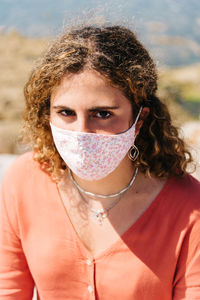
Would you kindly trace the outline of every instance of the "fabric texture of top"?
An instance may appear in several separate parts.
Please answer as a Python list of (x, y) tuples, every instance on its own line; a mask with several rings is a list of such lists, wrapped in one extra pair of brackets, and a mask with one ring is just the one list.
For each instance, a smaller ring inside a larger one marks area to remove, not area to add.
[(200, 299), (200, 183), (192, 177), (188, 175), (181, 179), (170, 178), (152, 203), (133, 225), (112, 245), (100, 255), (94, 259), (82, 242), (74, 229), (58, 192), (57, 186), (32, 158), (32, 153), (26, 153), (18, 158), (5, 174), (2, 184), (1, 191), (0, 222), (0, 300), (32, 300), (34, 284), (36, 286), (39, 300), (88, 300), (92, 299), (105, 300), (171, 300), (191, 300)]

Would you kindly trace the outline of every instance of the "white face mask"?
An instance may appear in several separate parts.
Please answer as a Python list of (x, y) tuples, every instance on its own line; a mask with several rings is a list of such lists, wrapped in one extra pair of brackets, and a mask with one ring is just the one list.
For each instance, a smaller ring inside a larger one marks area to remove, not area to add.
[(50, 124), (55, 145), (60, 155), (69, 168), (79, 177), (86, 180), (98, 180), (103, 178), (116, 169), (117, 167), (124, 158), (135, 141), (135, 127), (142, 109), (141, 107), (138, 115), (133, 125), (126, 131), (122, 133), (111, 135), (79, 132), (57, 128), (51, 122)]

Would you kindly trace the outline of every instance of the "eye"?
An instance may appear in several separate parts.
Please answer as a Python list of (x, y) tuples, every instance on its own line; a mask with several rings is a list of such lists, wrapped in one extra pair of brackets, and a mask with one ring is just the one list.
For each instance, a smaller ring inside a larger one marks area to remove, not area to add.
[(57, 112), (63, 116), (67, 117), (67, 116), (71, 117), (69, 116), (75, 116), (75, 112), (72, 110), (61, 110)]
[(108, 111), (104, 110), (103, 111), (99, 111), (95, 112), (95, 117), (103, 119), (107, 119), (111, 117), (112, 115), (112, 113)]

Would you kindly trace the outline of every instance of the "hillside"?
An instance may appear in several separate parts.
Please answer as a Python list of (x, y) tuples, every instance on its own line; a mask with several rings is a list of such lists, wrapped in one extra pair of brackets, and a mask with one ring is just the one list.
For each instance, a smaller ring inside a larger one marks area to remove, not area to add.
[[(17, 143), (19, 135), (21, 120), (21, 116), (24, 104), (23, 95), (23, 87), (34, 64), (37, 59), (41, 54), (44, 49), (48, 47), (49, 40), (44, 38), (26, 38), (15, 32), (8, 34), (0, 34), (0, 63), (1, 67), (0, 78), (0, 139), (0, 153), (20, 153), (24, 151), (24, 148)], [(200, 102), (200, 64), (174, 69), (164, 69), (160, 70), (160, 88), (159, 92), (161, 96), (167, 102), (172, 112), (173, 118), (179, 126), (189, 120), (193, 120), (198, 115), (192, 114), (192, 110), (186, 110), (187, 107), (178, 102), (177, 103), (177, 98), (185, 103), (195, 101), (196, 103), (195, 113), (199, 110), (198, 106)]]
[(39, 0), (31, 1), (23, 0), (19, 1), (13, 0), (0, 0), (0, 27), (4, 32), (14, 29), (29, 37), (44, 36), (53, 36), (63, 30), (66, 25), (73, 25), (79, 23), (99, 23), (99, 20), (106, 24), (118, 23), (128, 26), (136, 31), (142, 40), (151, 50), (156, 59), (161, 65), (174, 66), (178, 66), (186, 64), (193, 64), (200, 61), (200, 0), (181, 0), (177, 1), (167, 0), (136, 0), (132, 1), (128, 0), (79, 0), (75, 1), (59, 0), (59, 3), (52, 0)]
[(179, 114), (178, 121), (185, 122), (188, 118), (184, 119), (186, 112), (192, 115), (195, 119), (200, 119), (200, 63), (197, 64), (195, 64), (182, 67), (166, 69), (166, 68), (160, 70), (160, 77), (159, 86), (161, 97), (169, 100), (169, 104), (171, 107), (172, 111), (176, 110), (175, 114), (178, 113), (178, 110), (182, 110), (185, 112)]
[(44, 48), (47, 46), (48, 42), (46, 39), (39, 39), (25, 38), (15, 32), (5, 35), (0, 33), (0, 63), (1, 67), (0, 78), (0, 147), (0, 153), (17, 153), (21, 152), (17, 143), (17, 140), (19, 136), (21, 117), (24, 105), (23, 94), (23, 87), (36, 60), (41, 54)]

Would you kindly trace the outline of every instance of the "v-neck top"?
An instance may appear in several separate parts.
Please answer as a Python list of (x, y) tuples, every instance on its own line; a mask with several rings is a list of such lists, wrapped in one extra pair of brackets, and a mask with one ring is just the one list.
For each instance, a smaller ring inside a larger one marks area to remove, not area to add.
[(38, 300), (62, 300), (66, 299), (95, 300), (171, 300), (191, 300), (200, 299), (200, 183), (189, 174), (180, 179), (170, 178), (152, 203), (130, 228), (113, 244), (94, 259), (76, 233), (62, 202), (56, 184), (49, 175), (42, 171), (38, 163), (33, 160), (31, 151), (19, 157), (12, 165), (4, 176), (1, 188), (0, 225), (0, 300), (31, 300), (33, 295), (33, 289), (36, 285)]

